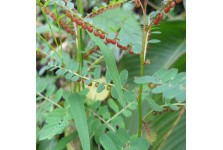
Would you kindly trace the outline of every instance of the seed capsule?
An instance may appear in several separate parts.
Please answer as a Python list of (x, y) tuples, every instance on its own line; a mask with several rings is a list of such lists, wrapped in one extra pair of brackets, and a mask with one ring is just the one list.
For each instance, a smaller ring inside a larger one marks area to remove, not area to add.
[(166, 6), (164, 9), (164, 12), (167, 13), (170, 11), (170, 7)]
[(90, 26), (89, 25), (87, 29), (88, 31), (88, 32), (92, 33), (93, 32), (93, 28)]

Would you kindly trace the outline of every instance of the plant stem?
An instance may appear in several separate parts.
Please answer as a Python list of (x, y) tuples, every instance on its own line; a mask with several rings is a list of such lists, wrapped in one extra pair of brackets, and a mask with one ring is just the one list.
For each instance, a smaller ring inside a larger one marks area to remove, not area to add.
[[(77, 59), (80, 65), (79, 70), (79, 74), (81, 74), (81, 72), (83, 64), (83, 56), (81, 52), (82, 50), (83, 52), (83, 45), (82, 32), (82, 28), (80, 27), (78, 27), (78, 46), (77, 55)], [(83, 4), (82, 0), (77, 0), (77, 8), (79, 13), (83, 16), (84, 14)], [(81, 81), (79, 84), (78, 82), (78, 91), (80, 91), (81, 86), (80, 88)], [(82, 85), (83, 87), (83, 84)]]
[[(144, 55), (147, 42), (146, 33), (147, 35), (146, 28), (146, 5), (144, 10), (142, 3), (139, 0), (141, 8), (143, 12), (144, 25), (143, 30), (142, 48), (142, 51), (140, 57), (140, 76), (144, 76), (144, 67), (145, 55)], [(142, 99), (143, 83), (142, 85), (141, 83), (139, 92), (138, 105), (138, 112), (139, 116), (138, 125), (139, 123), (138, 128), (138, 137), (141, 137), (142, 125)]]

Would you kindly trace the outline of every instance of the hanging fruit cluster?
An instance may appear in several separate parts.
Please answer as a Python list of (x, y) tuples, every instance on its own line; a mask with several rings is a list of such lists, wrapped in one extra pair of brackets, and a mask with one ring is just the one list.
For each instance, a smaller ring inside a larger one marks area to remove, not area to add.
[(92, 18), (108, 10), (120, 7), (123, 2), (126, 2), (124, 1), (122, 2), (118, 2), (120, 3), (113, 4), (100, 8), (96, 11), (91, 13), (86, 17), (91, 18)]
[[(58, 19), (58, 22), (60, 25), (61, 26), (69, 33), (72, 35), (76, 34), (75, 33), (72, 28), (67, 25), (62, 19)], [(45, 13), (51, 17), (54, 21), (57, 21), (57, 18), (54, 13), (50, 11), (47, 7), (44, 7), (43, 9)]]
[[(127, 50), (129, 46), (128, 45), (124, 46), (119, 43), (117, 38), (111, 39), (107, 37), (108, 33), (107, 33), (102, 30), (95, 27), (91, 24), (80, 17), (72, 14), (71, 13), (70, 11), (66, 11), (66, 17), (67, 17), (74, 23), (78, 26), (82, 27), (85, 30), (89, 32), (94, 34), (94, 36), (98, 37), (103, 40), (105, 40), (105, 44), (112, 44), (116, 46), (122, 50)], [(68, 32), (73, 35), (76, 33), (67, 25), (60, 19), (59, 22), (60, 25)], [(47, 7), (44, 7), (43, 9), (45, 13), (55, 20), (55, 22), (57, 18), (56, 17)], [(132, 50), (130, 48), (129, 52), (130, 54), (134, 54)], [(118, 5), (120, 5), (120, 2), (119, 4), (115, 4), (115, 6)]]
[(99, 50), (100, 50), (99, 46), (96, 46), (91, 49), (84, 55), (84, 59), (87, 59), (89, 55)]
[[(177, 4), (178, 4), (182, 2), (182, 0), (178, 0), (172, 1), (174, 0), (169, 0), (167, 3), (167, 5), (166, 3), (163, 9), (164, 12), (167, 13), (171, 10), (170, 9), (175, 7), (177, 2)], [(158, 25), (163, 18), (163, 14), (162, 11), (156, 15), (153, 21), (154, 25)]]

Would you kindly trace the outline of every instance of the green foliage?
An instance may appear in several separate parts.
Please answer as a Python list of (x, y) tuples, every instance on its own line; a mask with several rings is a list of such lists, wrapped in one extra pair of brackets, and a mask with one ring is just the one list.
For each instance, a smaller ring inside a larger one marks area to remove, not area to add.
[(122, 89), (120, 78), (116, 64), (114, 57), (114, 55), (113, 55), (111, 50), (107, 50), (107, 48), (103, 42), (99, 39), (93, 36), (93, 34), (89, 34), (89, 35), (94, 42), (99, 46), (104, 56), (106, 64), (108, 67), (109, 72), (117, 90), (118, 96), (119, 94), (120, 99), (118, 99), (120, 103), (120, 104), (124, 106), (125, 105), (124, 96)]
[(104, 134), (102, 136), (101, 134), (99, 141), (100, 139), (100, 142), (104, 149), (109, 150), (117, 150), (115, 145), (113, 141), (112, 141), (108, 135)]
[(77, 137), (78, 134), (76, 130), (75, 132), (74, 132), (68, 136), (65, 137), (60, 140), (54, 148), (54, 150), (62, 150), (66, 147), (67, 143), (68, 143), (76, 137)]
[[(37, 27), (37, 52), (42, 54), (38, 61), (37, 68), (36, 91), (37, 115), (37, 149), (58, 150), (69, 149), (69, 142), (78, 137), (83, 150), (98, 149), (99, 144), (101, 149), (110, 150), (157, 150), (185, 149), (185, 114), (180, 106), (185, 106), (186, 96), (186, 78), (185, 67), (185, 45), (186, 41), (185, 36), (185, 21), (179, 21), (175, 20), (166, 22), (163, 20), (157, 28), (152, 22), (154, 18), (159, 12), (158, 10), (149, 14), (146, 20), (139, 14), (133, 13), (134, 3), (124, 0), (112, 0), (108, 4), (91, 1), (85, 5), (85, 8), (78, 2), (74, 4), (71, 1), (65, 2), (61, 0), (48, 0), (43, 5), (37, 0), (38, 7), (46, 6), (56, 15), (56, 19), (44, 12), (37, 18), (39, 24), (44, 24)], [(116, 42), (124, 46), (128, 46), (127, 51), (132, 50), (135, 54), (130, 56), (127, 52), (117, 48), (117, 45), (109, 44), (105, 45), (104, 40), (85, 30), (83, 26), (79, 26), (71, 21), (74, 16), (94, 29), (104, 33), (106, 38), (116, 39)], [(151, 62), (149, 65), (144, 65), (144, 69), (145, 75), (143, 75), (140, 66), (138, 54), (142, 51), (143, 35), (148, 30), (151, 37), (144, 43), (148, 45), (146, 56)], [(139, 123), (147, 123), (151, 122), (155, 129), (149, 127), (146, 131), (144, 126), (142, 136), (138, 137), (136, 133), (139, 128)], [(143, 83), (142, 94), (142, 113), (138, 103), (140, 98), (139, 93), (139, 88)], [(93, 8), (93, 12), (86, 16), (80, 14), (82, 9), (87, 11), (86, 7)], [(72, 31), (76, 31), (74, 35), (68, 34), (67, 28), (60, 24), (61, 19)], [(148, 130), (157, 134), (157, 139), (149, 137)], [(146, 31), (142, 30), (142, 22), (146, 21)], [(92, 47), (98, 46), (99, 50), (92, 52)], [(64, 12), (70, 12), (72, 17), (68, 17)], [(143, 115), (142, 120), (138, 119), (139, 114)], [(89, 54), (87, 58), (82, 59), (85, 54)], [(76, 5), (79, 12), (73, 10)], [(93, 87), (97, 95), (91, 91)], [(99, 94), (103, 98), (96, 98)], [(75, 145), (75, 149), (81, 148)], [(153, 112), (158, 113), (155, 117)], [(157, 71), (158, 68), (166, 68), (159, 70)], [(106, 81), (102, 81), (105, 77)]]
[(57, 134), (61, 134), (64, 129), (65, 128), (67, 127), (71, 118), (69, 114), (66, 109), (62, 108), (57, 108), (59, 109), (55, 109), (54, 112), (50, 113), (46, 119), (47, 125), (45, 125), (41, 131), (39, 136), (39, 140), (50, 139)]
[(180, 72), (182, 73), (177, 74), (178, 70), (176, 69), (164, 70), (166, 69), (160, 69), (151, 76), (147, 76), (141, 77), (135, 79), (135, 83), (142, 84), (148, 83), (152, 83), (157, 85), (158, 86), (151, 90), (152, 93), (163, 93), (164, 98), (167, 99), (171, 99), (175, 98), (178, 102), (184, 102), (186, 99), (186, 73)]
[(69, 99), (69, 101), (71, 108), (72, 115), (74, 119), (76, 126), (80, 139), (82, 146), (84, 150), (90, 150), (90, 142), (88, 129), (87, 122), (86, 114), (85, 113), (84, 102), (81, 96), (80, 95), (75, 93), (76, 94), (71, 94), (68, 99)]

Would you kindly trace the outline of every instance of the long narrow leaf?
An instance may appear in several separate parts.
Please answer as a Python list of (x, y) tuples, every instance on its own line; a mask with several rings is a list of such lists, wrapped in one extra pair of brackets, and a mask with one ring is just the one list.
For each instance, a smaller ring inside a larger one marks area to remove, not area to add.
[(102, 52), (104, 56), (104, 59), (105, 61), (111, 76), (116, 88), (117, 92), (119, 96), (119, 99), (118, 99), (121, 105), (125, 106), (124, 95), (122, 90), (121, 85), (120, 75), (119, 75), (115, 60), (114, 56), (111, 50), (107, 48), (103, 41), (100, 39), (96, 37), (91, 33), (91, 35), (89, 32), (89, 34), (91, 38), (100, 48), (100, 49)]
[(84, 102), (80, 95), (76, 93), (70, 95), (68, 99), (71, 106), (71, 112), (74, 119), (79, 136), (82, 146), (83, 150), (90, 150), (90, 142), (88, 128), (87, 124), (87, 120), (84, 107)]

